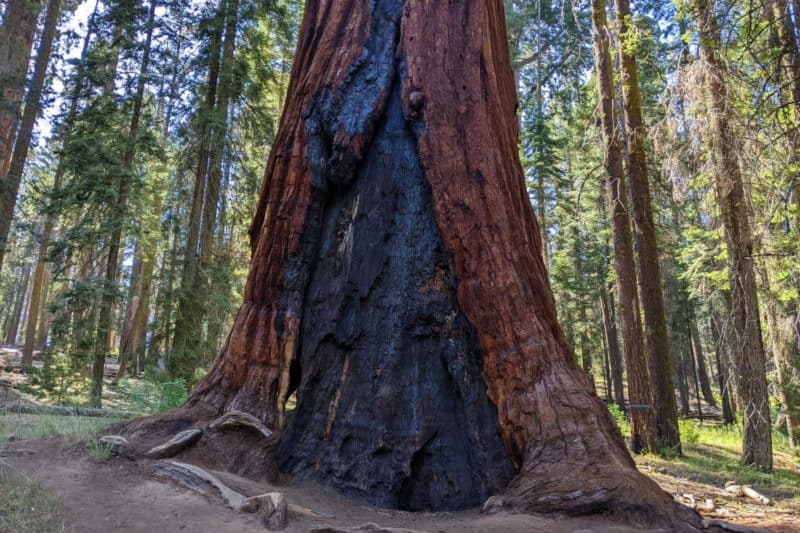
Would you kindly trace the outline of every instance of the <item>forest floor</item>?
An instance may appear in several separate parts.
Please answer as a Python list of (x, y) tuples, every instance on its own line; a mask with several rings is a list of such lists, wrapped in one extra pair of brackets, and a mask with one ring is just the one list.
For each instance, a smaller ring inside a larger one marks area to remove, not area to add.
[[(256, 516), (238, 513), (226, 507), (218, 497), (210, 499), (155, 477), (146, 463), (112, 457), (107, 449), (96, 444), (96, 435), (119, 419), (10, 413), (3, 406), (26, 399), (8, 384), (16, 379), (0, 369), (0, 531), (29, 532), (61, 531), (92, 532), (212, 531), (216, 532), (265, 531)], [(775, 473), (766, 475), (738, 466), (738, 440), (709, 422), (685, 431), (684, 456), (669, 459), (653, 456), (636, 457), (640, 469), (683, 503), (692, 499), (702, 505), (713, 500), (713, 511), (699, 510), (704, 517), (721, 519), (744, 526), (781, 532), (800, 531), (800, 468), (796, 457), (777, 447)], [(363, 506), (315, 484), (299, 483), (271, 486), (223, 473), (215, 473), (228, 485), (249, 496), (278, 490), (292, 503), (322, 513), (325, 517), (291, 516), (287, 531), (298, 532), (327, 527), (353, 527), (368, 523), (417, 531), (512, 532), (633, 531), (602, 517), (561, 519), (553, 517), (503, 513), (484, 515), (476, 511), (445, 513), (413, 513)], [(749, 485), (772, 500), (768, 506), (734, 496), (724, 491), (726, 481)]]

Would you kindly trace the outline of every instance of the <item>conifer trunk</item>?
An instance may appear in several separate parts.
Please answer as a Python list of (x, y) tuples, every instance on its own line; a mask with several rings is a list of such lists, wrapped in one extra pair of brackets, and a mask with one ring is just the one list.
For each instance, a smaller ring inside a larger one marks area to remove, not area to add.
[(642, 116), (638, 71), (635, 56), (624, 43), (629, 38), (631, 14), (629, 0), (615, 0), (617, 24), (621, 46), (620, 54), (622, 95), (627, 143), (628, 180), (630, 187), (634, 242), (638, 263), (637, 273), (643, 312), (649, 374), (654, 405), (657, 430), (658, 448), (670, 448), (680, 451), (680, 439), (677, 423), (677, 413), (670, 358), (669, 341), (662, 289), (658, 249), (654, 222), (644, 141), (646, 132)]
[(604, 332), (609, 353), (609, 360), (611, 379), (613, 384), (614, 396), (614, 401), (620, 409), (625, 410), (625, 403), (623, 379), (623, 366), (617, 334), (617, 327), (614, 306), (613, 294), (609, 286), (609, 291), (601, 291), (601, 309), (604, 327)]
[[(98, 317), (98, 342), (94, 359), (92, 373), (91, 404), (100, 408), (101, 402), (105, 360), (112, 338), (112, 317), (115, 298), (114, 294), (119, 273), (119, 260), (126, 209), (134, 168), (137, 140), (140, 124), (146, 78), (148, 74), (156, 5), (156, 0), (151, 0), (148, 17), (145, 43), (135, 92), (126, 148), (122, 163), (124, 175), (120, 177), (116, 200), (113, 205), (111, 220), (114, 225), (111, 232), (105, 266), (105, 285)], [(109, 83), (113, 89), (113, 78)]]
[(604, 146), (604, 160), (609, 211), (615, 259), (616, 279), (620, 303), (620, 320), (628, 381), (628, 402), (636, 406), (630, 412), (633, 439), (636, 446), (648, 451), (657, 451), (656, 430), (652, 407), (652, 399), (644, 348), (630, 224), (628, 216), (627, 194), (625, 185), (620, 137), (617, 132), (612, 77), (612, 64), (609, 49), (609, 40), (605, 9), (606, 0), (592, 0), (593, 40), (600, 103), (599, 109)]
[(772, 471), (771, 425), (764, 350), (762, 342), (758, 299), (752, 253), (753, 249), (752, 236), (741, 173), (736, 153), (736, 137), (729, 119), (725, 68), (718, 55), (720, 50), (720, 38), (717, 24), (714, 0), (696, 0), (696, 11), (702, 57), (707, 70), (705, 77), (709, 102), (711, 127), (713, 131), (712, 148), (716, 167), (715, 186), (727, 247), (733, 333), (735, 337), (734, 346), (734, 362), (736, 370), (738, 395), (744, 415), (744, 432), (742, 462), (764, 471)]
[[(57, 219), (57, 218), (49, 209), (45, 214), (45, 219), (38, 249), (36, 262), (31, 300), (31, 307), (42, 308), (46, 270), (47, 251)], [(84, 77), (79, 68), (76, 78), (75, 83), (69, 99), (69, 106), (63, 127), (62, 140), (62, 148), (68, 145), (71, 125), (77, 113)], [(25, 370), (32, 366), (34, 346), (36, 335), (35, 326), (27, 326), (22, 355), (22, 365)], [(87, 32), (84, 37), (79, 61), (79, 65), (84, 66), (94, 28), (97, 6), (95, 4), (95, 10), (90, 17), (87, 27)], [(54, 175), (52, 189), (56, 194), (60, 189), (65, 169), (63, 157), (61, 154)], [(47, 22), (51, 22), (51, 4), (56, 0), (52, 0), (48, 5)], [(46, 340), (47, 331), (43, 333)], [(40, 62), (37, 57), (37, 68)], [(39, 337), (42, 333), (40, 328)]]
[(18, 179), (9, 174), (10, 166), (18, 127), (23, 96), (41, 1), (37, 0), (9, 0), (6, 5), (5, 15), (0, 30), (0, 270), (4, 259), (18, 187)]
[(195, 174), (195, 182), (186, 240), (186, 248), (181, 273), (180, 288), (173, 340), (167, 359), (167, 369), (170, 375), (183, 378), (188, 384), (192, 382), (194, 372), (201, 349), (201, 328), (204, 315), (203, 300), (204, 295), (199, 293), (198, 278), (200, 274), (202, 231), (202, 221), (208, 196), (209, 164), (213, 148), (214, 131), (210, 115), (216, 112), (217, 94), (219, 87), (223, 36), (228, 0), (220, 0), (212, 29), (205, 100), (201, 108), (200, 124), (198, 128), (199, 146)]
[(701, 392), (702, 390), (703, 399), (712, 406), (717, 406), (711, 388), (708, 370), (708, 365), (703, 351), (699, 332), (697, 326), (696, 319), (692, 318), (689, 323), (691, 342), (691, 346), (697, 367), (697, 373)]

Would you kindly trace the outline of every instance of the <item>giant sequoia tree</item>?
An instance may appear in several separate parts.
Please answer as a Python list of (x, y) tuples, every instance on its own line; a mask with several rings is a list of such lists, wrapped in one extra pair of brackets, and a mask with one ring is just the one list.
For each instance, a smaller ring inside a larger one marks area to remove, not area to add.
[(127, 435), (145, 445), (192, 425), (201, 428), (225, 411), (240, 410), (256, 416), (276, 432), (270, 442), (243, 432), (208, 432), (186, 455), (242, 472), (274, 467), (295, 477), (310, 478), (376, 504), (407, 509), (453, 509), (477, 505), (494, 494), (489, 506), (544, 512), (620, 512), (629, 520), (693, 528), (696, 515), (678, 506), (649, 479), (638, 473), (610, 416), (577, 363), (558, 324), (540, 249), (542, 240), (525, 189), (517, 151), (516, 99), (501, 0), (426, 2), (418, 0), (320, 0), (306, 6), (289, 93), (251, 229), (252, 257), (244, 301), (226, 344), (206, 377), (180, 410), (127, 425)]

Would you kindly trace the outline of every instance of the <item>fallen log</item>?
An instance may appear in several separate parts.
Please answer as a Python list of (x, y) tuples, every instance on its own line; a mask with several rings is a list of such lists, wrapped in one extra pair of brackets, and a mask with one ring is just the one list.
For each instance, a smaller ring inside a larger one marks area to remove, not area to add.
[(177, 434), (168, 441), (151, 449), (145, 453), (145, 457), (156, 459), (160, 459), (174, 456), (181, 451), (196, 442), (202, 435), (202, 430), (196, 429), (188, 429)]
[(729, 483), (725, 487), (725, 491), (728, 493), (738, 497), (746, 497), (759, 503), (767, 506), (771, 500), (767, 497), (761, 494), (749, 486)]
[(144, 416), (146, 414), (127, 411), (123, 411), (72, 406), (60, 406), (40, 405), (28, 403), (14, 402), (0, 406), (0, 412), (40, 415), (72, 416), (95, 417), (126, 418), (132, 418)]
[(208, 427), (211, 430), (217, 430), (244, 427), (250, 428), (258, 432), (266, 438), (272, 437), (272, 431), (257, 418), (249, 413), (236, 410), (232, 410), (224, 414), (212, 422)]

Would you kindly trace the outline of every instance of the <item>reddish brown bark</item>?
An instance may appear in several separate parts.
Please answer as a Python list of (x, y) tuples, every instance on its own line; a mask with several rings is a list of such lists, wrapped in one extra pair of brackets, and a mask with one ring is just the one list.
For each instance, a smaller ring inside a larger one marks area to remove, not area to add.
[[(515, 89), (506, 41), (503, 6), (499, 0), (450, 2), (327, 0), (307, 4), (289, 94), (251, 230), (253, 254), (244, 302), (224, 349), (183, 410), (161, 419), (129, 426), (137, 434), (149, 424), (162, 430), (182, 419), (205, 419), (227, 409), (240, 409), (256, 415), (281, 433), (276, 458), (284, 471), (316, 479), (379, 504), (411, 508), (453, 508), (480, 503), (480, 498), (499, 491), (517, 467), (517, 474), (489, 506), (540, 512), (615, 512), (628, 521), (691, 528), (697, 518), (638, 473), (611, 418), (578, 365), (559, 327), (541, 253), (540, 235), (526, 192), (516, 146)], [(287, 413), (285, 400), (296, 391), (298, 409)]]
[[(659, 449), (670, 448), (680, 452), (680, 439), (677, 422), (677, 412), (670, 358), (669, 342), (663, 296), (656, 234), (654, 222), (644, 141), (646, 132), (642, 114), (638, 70), (635, 55), (623, 44), (620, 49), (621, 83), (627, 146), (628, 177), (631, 199), (631, 214), (634, 230), (634, 242), (638, 263), (637, 269), (644, 322), (649, 374), (654, 405)], [(621, 43), (625, 43), (628, 37), (631, 14), (629, 0), (615, 0), (619, 38)]]
[(628, 380), (629, 402), (638, 406), (631, 410), (632, 437), (638, 446), (648, 451), (657, 451), (654, 419), (652, 410), (648, 409), (653, 403), (650, 387), (643, 338), (630, 223), (623, 167), (621, 140), (616, 128), (615, 105), (612, 78), (612, 69), (605, 11), (605, 0), (593, 0), (592, 5), (594, 54), (598, 83), (600, 123), (604, 144), (604, 164), (607, 178), (606, 183), (615, 260), (615, 274), (620, 303), (620, 319)]
[(0, 31), (0, 267), (2, 267), (18, 186), (18, 177), (8, 176), (16, 134), (19, 123), (28, 66), (32, 49), (38, 14), (41, 6), (41, 0), (10, 0), (6, 6), (5, 15)]

